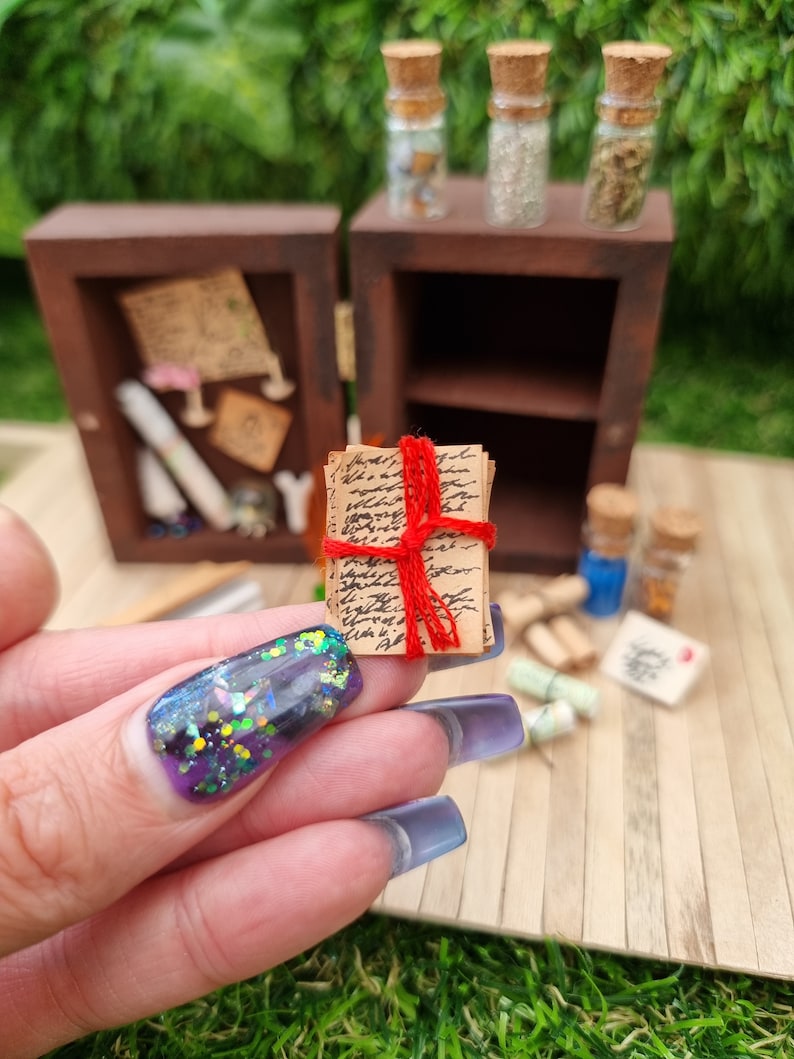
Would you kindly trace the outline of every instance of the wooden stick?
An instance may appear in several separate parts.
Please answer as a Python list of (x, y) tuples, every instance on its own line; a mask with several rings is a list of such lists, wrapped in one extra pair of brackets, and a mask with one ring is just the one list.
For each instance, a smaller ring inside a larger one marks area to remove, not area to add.
[(104, 620), (102, 625), (113, 626), (160, 620), (171, 612), (230, 582), (250, 568), (251, 562), (242, 561), (220, 564), (207, 561), (192, 565), (187, 571), (159, 587), (139, 602)]

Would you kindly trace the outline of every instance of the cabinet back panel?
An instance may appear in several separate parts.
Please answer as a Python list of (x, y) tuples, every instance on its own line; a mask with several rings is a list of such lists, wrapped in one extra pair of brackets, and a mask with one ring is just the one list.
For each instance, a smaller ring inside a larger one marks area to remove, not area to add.
[(420, 369), (429, 362), (467, 365), (486, 361), (518, 369), (549, 363), (601, 372), (606, 360), (618, 288), (618, 280), (525, 276), (419, 272), (399, 275), (399, 289), (411, 331), (409, 369)]

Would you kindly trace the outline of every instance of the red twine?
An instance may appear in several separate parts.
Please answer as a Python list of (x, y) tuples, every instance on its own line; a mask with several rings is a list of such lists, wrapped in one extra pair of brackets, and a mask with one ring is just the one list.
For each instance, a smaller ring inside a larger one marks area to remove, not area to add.
[(323, 541), (323, 553), (331, 559), (357, 556), (379, 558), (396, 562), (405, 611), (406, 625), (406, 654), (408, 658), (418, 658), (424, 654), (419, 632), (419, 619), (424, 623), (432, 647), (438, 652), (461, 645), (458, 630), (451, 610), (430, 584), (421, 552), (427, 539), (438, 530), (454, 532), (482, 540), (490, 551), (496, 542), (496, 528), (493, 523), (472, 521), (444, 516), (441, 511), (441, 490), (434, 445), (428, 438), (405, 436), (400, 441), (399, 446), (403, 461), (403, 475), (406, 516), (406, 527), (397, 545), (389, 547), (361, 544), (325, 537)]

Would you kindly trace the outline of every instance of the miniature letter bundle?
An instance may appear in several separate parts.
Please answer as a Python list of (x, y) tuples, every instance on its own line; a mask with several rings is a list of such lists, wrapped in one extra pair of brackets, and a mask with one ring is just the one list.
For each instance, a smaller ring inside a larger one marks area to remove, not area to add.
[(494, 643), (489, 604), (488, 551), (495, 542), (496, 528), (487, 520), (494, 466), (480, 445), (436, 446), (427, 437), (402, 437), (398, 449), (354, 445), (330, 454), (325, 471), (327, 494), (326, 536), (322, 545), (326, 560), (326, 620), (344, 633), (353, 651), (360, 655), (389, 654), (419, 657), (425, 653), (482, 654)]

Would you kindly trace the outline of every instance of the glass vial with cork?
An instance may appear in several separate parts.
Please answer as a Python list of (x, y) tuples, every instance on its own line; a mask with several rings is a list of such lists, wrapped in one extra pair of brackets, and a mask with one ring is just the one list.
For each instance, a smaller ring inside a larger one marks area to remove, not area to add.
[(491, 225), (509, 228), (530, 228), (538, 226), (546, 220), (550, 133), (549, 117), (551, 106), (545, 87), (551, 45), (531, 40), (511, 40), (489, 45), (487, 51), (493, 90), (489, 99), (488, 162), (486, 186), (486, 219)]
[(582, 547), (577, 571), (588, 583), (589, 593), (582, 605), (584, 612), (597, 617), (608, 617), (618, 613), (621, 607), (628, 571), (628, 556), (632, 546), (638, 505), (635, 495), (627, 488), (618, 484), (604, 483), (592, 487), (586, 496), (587, 518), (582, 528)]
[(598, 122), (594, 133), (589, 168), (585, 186), (583, 216), (585, 224), (598, 229), (626, 231), (639, 227), (649, 184), (656, 137), (656, 121), (661, 106), (654, 94), (672, 50), (661, 44), (623, 41), (607, 44), (602, 48), (605, 70), (605, 90), (597, 102)]
[(634, 596), (634, 605), (645, 614), (659, 621), (667, 623), (671, 622), (681, 577), (690, 563), (702, 530), (702, 522), (698, 514), (685, 508), (673, 507), (660, 507), (653, 512), (649, 521), (648, 539), (644, 543)]
[(435, 220), (446, 215), (446, 96), (439, 83), (442, 51), (440, 43), (430, 40), (411, 40), (386, 43), (381, 48), (389, 84), (385, 99), (387, 194), (389, 212), (395, 218), (405, 220)]

